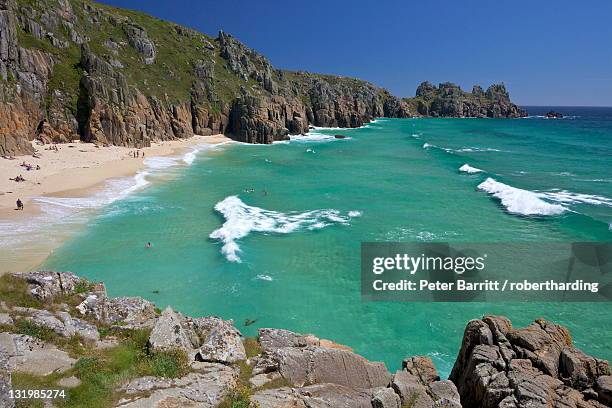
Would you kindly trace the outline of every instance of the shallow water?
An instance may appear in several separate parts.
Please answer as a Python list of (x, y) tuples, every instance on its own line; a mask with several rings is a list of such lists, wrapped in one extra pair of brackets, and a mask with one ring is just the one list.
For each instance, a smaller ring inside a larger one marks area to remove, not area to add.
[[(215, 153), (194, 154), (192, 166), (173, 169), (170, 180), (157, 182), (103, 208), (87, 227), (54, 252), (43, 266), (105, 281), (111, 295), (138, 295), (193, 315), (216, 315), (234, 319), (245, 334), (255, 335), (257, 327), (279, 327), (311, 333), (345, 343), (370, 359), (381, 360), (394, 370), (407, 355), (430, 354), (443, 374), (449, 374), (467, 321), (487, 313), (507, 314), (519, 326), (542, 316), (569, 326), (578, 345), (596, 356), (612, 359), (611, 304), (527, 303), (490, 304), (370, 303), (360, 301), (359, 247), (362, 241), (564, 242), (575, 241), (610, 241), (612, 216), (612, 110), (572, 110), (577, 117), (559, 120), (536, 118), (509, 120), (475, 119), (380, 119), (363, 128), (350, 130), (315, 130), (309, 139), (264, 146), (228, 144)], [(465, 164), (484, 171), (472, 174), (458, 171)], [(245, 319), (257, 320), (251, 327), (241, 327)], [(332, 137), (339, 132), (351, 138), (338, 140)], [(147, 241), (154, 243), (151, 251), (143, 248)]]

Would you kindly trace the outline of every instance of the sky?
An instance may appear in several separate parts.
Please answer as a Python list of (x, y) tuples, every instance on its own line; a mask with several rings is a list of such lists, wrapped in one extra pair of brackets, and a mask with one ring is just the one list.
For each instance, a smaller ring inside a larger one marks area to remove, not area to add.
[(419, 83), (426, 80), (435, 83), (452, 81), (469, 91), (474, 83), (486, 87), (495, 82), (505, 82), (513, 101), (521, 105), (612, 106), (612, 0), (571, 1), (497, 0), (440, 0), (416, 1), (314, 0), (297, 2), (288, 0), (214, 0), (102, 0), (106, 4), (138, 10), (184, 25), (213, 36), (221, 29), (263, 54), (278, 68), (350, 76), (367, 80), (402, 97), (413, 96)]

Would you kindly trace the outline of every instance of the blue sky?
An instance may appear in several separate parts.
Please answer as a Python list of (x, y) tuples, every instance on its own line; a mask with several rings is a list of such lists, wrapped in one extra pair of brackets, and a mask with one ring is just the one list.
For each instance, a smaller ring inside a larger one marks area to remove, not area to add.
[(102, 0), (107, 4), (144, 11), (158, 17), (191, 27), (215, 37), (220, 28), (267, 56), (276, 67), (358, 77), (387, 88), (397, 96), (412, 96), (418, 84), (425, 79), (435, 83), (452, 80), (466, 89), (477, 83), (486, 86), (494, 82), (505, 82), (515, 102), (524, 105), (563, 105), (612, 106), (612, 0), (569, 1), (482, 0), (374, 1), (354, 0), (350, 1), (316, 0), (298, 2), (273, 0), (254, 1), (140, 0)]

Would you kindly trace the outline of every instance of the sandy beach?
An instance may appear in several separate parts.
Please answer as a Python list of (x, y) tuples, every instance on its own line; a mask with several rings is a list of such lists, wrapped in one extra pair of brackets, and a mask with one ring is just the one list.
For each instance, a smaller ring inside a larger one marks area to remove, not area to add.
[[(151, 147), (139, 149), (115, 146), (105, 147), (98, 147), (94, 144), (77, 141), (68, 144), (48, 145), (32, 144), (36, 150), (35, 155), (19, 156), (13, 159), (0, 158), (0, 222), (9, 222), (33, 220), (41, 213), (39, 205), (32, 198), (44, 196), (51, 197), (86, 197), (103, 188), (107, 180), (117, 178), (133, 176), (145, 167), (144, 160), (151, 157), (182, 155), (197, 145), (224, 143), (231, 140), (223, 135), (197, 136), (187, 139), (151, 143)], [(0, 275), (6, 272), (29, 270), (39, 265), (58, 244), (61, 239), (55, 236), (53, 240), (47, 239), (20, 247), (17, 251), (0, 249)], [(24, 203), (24, 211), (15, 210), (17, 198)], [(10, 180), (20, 175), (26, 180), (21, 182)], [(31, 170), (27, 170), (23, 163), (31, 165)], [(134, 157), (135, 151), (139, 152), (138, 157)]]
[[(223, 135), (197, 136), (187, 139), (151, 143), (151, 147), (140, 149), (115, 146), (103, 147), (77, 141), (73, 143), (53, 145), (40, 145), (32, 142), (36, 151), (35, 156), (18, 156), (14, 160), (0, 158), (0, 219), (22, 217), (38, 212), (36, 204), (31, 201), (32, 197), (65, 195), (69, 192), (71, 196), (84, 196), (108, 179), (133, 175), (143, 167), (144, 158), (175, 155), (182, 153), (192, 146), (205, 143), (216, 144), (231, 140)], [(24, 211), (16, 211), (16, 202), (19, 198), (24, 204)], [(21, 175), (26, 181), (18, 182), (11, 179)], [(31, 165), (33, 170), (27, 170), (23, 163)], [(135, 151), (140, 152), (139, 157), (132, 157)], [(51, 150), (56, 145), (58, 150)]]

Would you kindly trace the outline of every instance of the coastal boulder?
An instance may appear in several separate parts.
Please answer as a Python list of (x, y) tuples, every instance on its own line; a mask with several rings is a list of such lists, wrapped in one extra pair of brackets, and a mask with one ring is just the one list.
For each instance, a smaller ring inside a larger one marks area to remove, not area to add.
[(189, 354), (193, 354), (198, 342), (197, 335), (185, 317), (168, 306), (157, 320), (151, 332), (149, 339), (149, 344), (154, 351), (165, 351), (175, 349), (180, 349), (185, 351)]
[(580, 390), (584, 390), (593, 387), (599, 377), (610, 374), (610, 367), (607, 361), (597, 359), (588, 355), (577, 349), (572, 347), (568, 347), (563, 349), (560, 355), (559, 368), (559, 377), (570, 387)]
[(597, 380), (596, 388), (598, 396), (599, 401), (604, 404), (608, 406), (612, 406), (612, 375), (605, 375), (604, 376), (600, 376)]
[(404, 370), (397, 371), (393, 377), (392, 384), (392, 388), (399, 396), (401, 400), (402, 406), (410, 406), (416, 408), (429, 408), (433, 406), (433, 401), (427, 392), (427, 388), (421, 383), (417, 377)]
[(154, 304), (139, 297), (127, 297), (109, 298), (104, 294), (89, 294), (84, 301), (76, 307), (82, 315), (91, 316), (100, 323), (111, 325), (121, 323), (121, 327), (130, 328), (142, 328), (153, 327), (157, 316)]
[(337, 384), (353, 388), (368, 389), (388, 386), (392, 377), (383, 363), (371, 362), (351, 351), (348, 347), (342, 346), (327, 340), (322, 340), (313, 335), (296, 333), (286, 330), (263, 328), (259, 330), (259, 342), (263, 350), (262, 354), (253, 359), (253, 371), (254, 375), (278, 372), (282, 377), (290, 383), (300, 387), (306, 384), (319, 384), (326, 383)]
[(433, 362), (429, 357), (423, 356), (413, 356), (406, 359), (402, 362), (402, 369), (419, 379), (419, 382), (424, 385), (427, 385), (435, 381), (439, 381), (440, 377)]
[(196, 360), (203, 361), (230, 363), (246, 359), (246, 354), (242, 339), (241, 334), (234, 326), (232, 320), (226, 321), (216, 317), (206, 317), (193, 320), (196, 332), (201, 340), (196, 356)]
[(55, 346), (50, 344), (26, 335), (7, 333), (0, 333), (0, 350), (4, 350), (4, 358), (8, 358), (8, 369), (11, 371), (16, 371), (28, 373), (34, 375), (46, 376), (55, 372), (64, 372), (72, 368), (76, 360), (72, 358), (64, 351), (59, 349)]
[(281, 375), (291, 383), (297, 385), (323, 383), (332, 383), (355, 388), (373, 388), (388, 385), (392, 377), (383, 363), (371, 362), (360, 356), (349, 351), (337, 349), (330, 349), (316, 346), (301, 347), (289, 347), (277, 349), (272, 356), (278, 367)]
[(149, 344), (153, 350), (166, 350), (179, 349), (185, 351), (192, 360), (221, 363), (231, 363), (246, 359), (246, 355), (241, 334), (233, 325), (232, 321), (226, 321), (216, 317), (193, 318), (184, 316), (167, 306), (155, 323), (149, 339)]
[(307, 408), (299, 391), (288, 387), (282, 387), (282, 388), (262, 390), (254, 393), (251, 398), (251, 401), (255, 403), (260, 408)]
[(13, 276), (26, 281), (29, 285), (29, 289), (32, 296), (40, 300), (48, 300), (60, 295), (69, 295), (73, 294), (80, 288), (84, 287), (87, 281), (77, 276), (70, 272), (62, 272), (62, 273), (47, 271), (37, 271), (39, 272), (18, 273), (14, 273)]
[(268, 328), (262, 328), (258, 330), (258, 336), (259, 342), (265, 352), (266, 351), (271, 352), (277, 349), (285, 347), (305, 347), (311, 345), (316, 346), (320, 345), (320, 340), (312, 335), (304, 335), (295, 333), (288, 330)]
[(375, 389), (373, 393), (371, 403), (373, 408), (401, 408), (401, 401), (399, 396), (392, 388), (388, 388), (380, 387), (382, 388)]
[(117, 403), (116, 407), (129, 408), (171, 408), (194, 407), (210, 408), (218, 406), (228, 393), (236, 386), (238, 373), (236, 368), (221, 364), (206, 363), (199, 366), (197, 371), (188, 374), (183, 377), (175, 379), (168, 379), (153, 377), (143, 377), (132, 380), (121, 389), (125, 392), (125, 397)]

